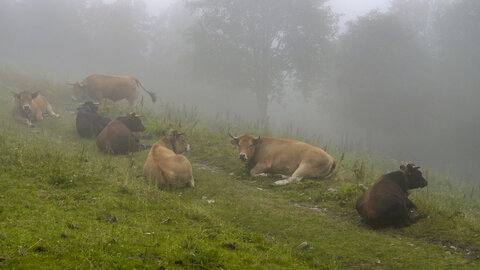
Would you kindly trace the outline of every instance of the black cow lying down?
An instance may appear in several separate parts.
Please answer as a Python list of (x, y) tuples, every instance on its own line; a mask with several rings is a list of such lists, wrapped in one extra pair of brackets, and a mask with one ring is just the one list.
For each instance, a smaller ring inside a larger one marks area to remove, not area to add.
[(426, 217), (426, 215), (420, 215), (413, 218), (410, 217), (410, 211), (418, 207), (412, 201), (408, 199), (408, 190), (427, 186), (428, 182), (424, 178), (418, 167), (413, 164), (408, 164), (407, 166), (401, 165), (399, 171), (392, 172), (382, 176), (378, 181), (363, 194), (358, 199), (356, 203), (356, 208), (365, 223), (374, 228), (378, 228), (391, 226), (400, 227), (408, 226), (416, 222), (421, 218)]
[(97, 108), (98, 103), (94, 103), (90, 101), (81, 104), (78, 109), (76, 120), (76, 127), (78, 134), (82, 137), (89, 138), (96, 137), (111, 120), (111, 119), (98, 114), (98, 106)]

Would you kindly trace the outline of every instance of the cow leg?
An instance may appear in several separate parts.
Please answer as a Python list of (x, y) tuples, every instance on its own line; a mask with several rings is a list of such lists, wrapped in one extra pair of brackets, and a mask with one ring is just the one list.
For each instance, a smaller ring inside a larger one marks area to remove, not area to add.
[(300, 165), (291, 176), (286, 179), (282, 180), (279, 180), (271, 184), (271, 186), (279, 186), (288, 184), (301, 181), (306, 175), (305, 174), (306, 165), (302, 164), (300, 164)]
[(48, 103), (46, 110), (48, 114), (57, 118), (60, 118), (60, 115), (56, 114), (53, 110), (52, 106), (49, 104)]
[(290, 176), (292, 177), (287, 178), (287, 179), (275, 181), (275, 182), (270, 185), (272, 186), (280, 186), (289, 184), (294, 182), (298, 182), (302, 180), (302, 178), (298, 177)]
[(22, 117), (18, 115), (16, 115), (15, 117), (14, 115), (14, 120), (22, 124), (24, 124), (28, 126), (29, 127), (34, 127), (34, 126), (31, 121), (27, 118)]
[(417, 209), (417, 207), (412, 201), (407, 198), (406, 206), (409, 210), (413, 210)]
[(262, 163), (257, 163), (250, 171), (250, 175), (254, 177), (261, 176), (267, 176), (267, 174), (265, 172), (271, 167), (266, 164)]

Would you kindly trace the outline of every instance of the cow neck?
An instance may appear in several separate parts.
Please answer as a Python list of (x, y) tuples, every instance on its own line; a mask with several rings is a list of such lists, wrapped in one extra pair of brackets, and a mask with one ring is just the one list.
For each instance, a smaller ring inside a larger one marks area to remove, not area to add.
[(402, 180), (404, 180), (401, 186), (402, 188), (405, 192), (406, 193), (408, 194), (408, 178), (407, 174), (403, 171), (399, 171), (401, 172), (404, 179)]
[(175, 151), (175, 147), (173, 141), (169, 139), (166, 136), (162, 138), (161, 143), (164, 147), (171, 150), (175, 153), (176, 153)]

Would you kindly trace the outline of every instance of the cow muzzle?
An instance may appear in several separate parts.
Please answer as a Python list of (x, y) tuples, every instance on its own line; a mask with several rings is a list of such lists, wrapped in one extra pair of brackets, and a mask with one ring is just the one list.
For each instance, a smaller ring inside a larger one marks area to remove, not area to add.
[(24, 105), (23, 108), (24, 111), (28, 113), (31, 111), (30, 105)]
[(249, 160), (248, 159), (247, 155), (244, 153), (240, 153), (239, 156), (240, 160), (245, 161)]

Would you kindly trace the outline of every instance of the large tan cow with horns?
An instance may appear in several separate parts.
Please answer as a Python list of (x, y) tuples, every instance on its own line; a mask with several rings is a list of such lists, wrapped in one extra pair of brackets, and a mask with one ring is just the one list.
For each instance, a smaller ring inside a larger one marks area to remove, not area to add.
[(50, 116), (61, 117), (55, 113), (51, 105), (45, 97), (36, 92), (33, 93), (29, 91), (23, 91), (19, 93), (12, 92), (14, 97), (12, 107), (12, 115), (15, 120), (20, 123), (25, 124), (30, 127), (34, 127), (33, 123), (39, 121), (43, 120), (44, 116), (48, 115)]
[(128, 76), (116, 76), (101, 74), (94, 74), (87, 77), (80, 83), (69, 84), (73, 86), (73, 98), (75, 99), (84, 101), (89, 100), (94, 100), (100, 102), (104, 99), (109, 99), (115, 101), (126, 99), (133, 111), (135, 106), (137, 97), (138, 96), (137, 89), (139, 86), (150, 95), (153, 102), (157, 101), (155, 93), (147, 91), (137, 78)]
[(230, 134), (232, 138), (231, 143), (239, 147), (239, 158), (247, 163), (247, 168), (251, 176), (276, 175), (280, 174), (289, 178), (275, 182), (271, 185), (285, 185), (293, 182), (297, 182), (305, 178), (329, 178), (334, 172), (338, 162), (331, 156), (323, 150), (303, 142), (293, 140), (267, 137), (256, 137), (246, 134), (236, 137)]

